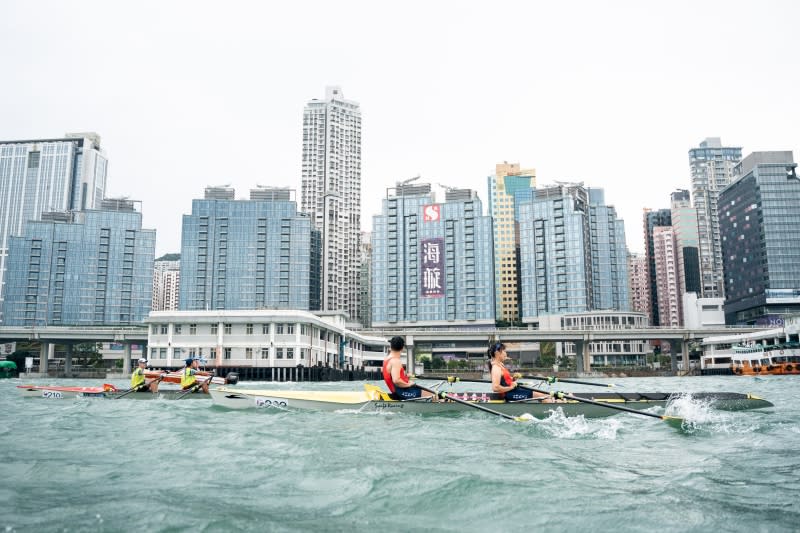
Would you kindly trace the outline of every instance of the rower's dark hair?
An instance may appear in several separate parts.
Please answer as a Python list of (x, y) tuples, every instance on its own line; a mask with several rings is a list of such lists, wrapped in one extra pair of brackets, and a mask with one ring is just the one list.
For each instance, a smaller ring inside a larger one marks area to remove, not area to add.
[(390, 339), (390, 346), (393, 351), (398, 351), (402, 350), (405, 346), (405, 342), (403, 338), (404, 337), (396, 336)]
[(492, 368), (491, 362), (496, 352), (502, 350), (506, 349), (506, 347), (503, 343), (499, 342), (495, 342), (488, 348), (487, 353), (487, 360), (488, 358), (487, 364), (489, 368), (489, 372), (491, 372)]

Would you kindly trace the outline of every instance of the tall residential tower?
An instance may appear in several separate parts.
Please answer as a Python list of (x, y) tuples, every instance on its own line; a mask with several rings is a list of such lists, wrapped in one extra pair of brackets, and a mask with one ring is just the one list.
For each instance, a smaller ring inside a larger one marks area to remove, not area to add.
[(496, 173), (488, 178), (489, 213), (494, 223), (494, 238), (495, 254), (494, 261), (496, 304), (496, 319), (511, 322), (519, 320), (521, 297), (518, 280), (519, 263), (518, 259), (519, 249), (519, 236), (518, 223), (515, 214), (515, 192), (533, 189), (536, 184), (536, 174), (534, 169), (520, 169), (519, 163), (504, 162), (496, 165)]
[(358, 102), (346, 100), (339, 87), (327, 87), (325, 100), (314, 99), (305, 106), (303, 118), (303, 141), (301, 210), (310, 215), (315, 228), (321, 233), (322, 247), (321, 310), (342, 310), (353, 319), (359, 315), (361, 251), (360, 245), (361, 231), (361, 112)]
[(742, 151), (740, 147), (723, 147), (720, 138), (706, 138), (698, 148), (689, 149), (689, 156), (691, 173), (692, 203), (697, 212), (702, 296), (715, 298), (724, 296), (722, 257), (717, 203), (719, 192), (732, 182), (734, 168), (741, 159)]

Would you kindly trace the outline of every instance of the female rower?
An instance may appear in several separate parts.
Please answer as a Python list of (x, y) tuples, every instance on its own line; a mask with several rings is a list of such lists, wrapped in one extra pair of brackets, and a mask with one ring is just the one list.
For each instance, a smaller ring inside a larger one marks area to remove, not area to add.
[(506, 402), (513, 401), (520, 401), (535, 398), (543, 398), (545, 402), (553, 400), (548, 395), (536, 392), (526, 388), (519, 388), (506, 367), (505, 362), (508, 358), (506, 351), (506, 347), (503, 343), (497, 342), (490, 347), (487, 352), (489, 368), (491, 375), (492, 391), (499, 394)]

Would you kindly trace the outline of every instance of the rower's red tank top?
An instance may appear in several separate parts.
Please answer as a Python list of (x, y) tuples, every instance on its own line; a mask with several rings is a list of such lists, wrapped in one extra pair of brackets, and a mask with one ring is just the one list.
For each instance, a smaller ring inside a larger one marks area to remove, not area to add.
[[(392, 357), (387, 357), (384, 361), (382, 367), (382, 372), (383, 378), (390, 392), (393, 393), (395, 392), (395, 386), (392, 379), (391, 373), (388, 368), (388, 363)], [(408, 384), (409, 380), (408, 377), (403, 366), (401, 365), (400, 375), (400, 379)]]

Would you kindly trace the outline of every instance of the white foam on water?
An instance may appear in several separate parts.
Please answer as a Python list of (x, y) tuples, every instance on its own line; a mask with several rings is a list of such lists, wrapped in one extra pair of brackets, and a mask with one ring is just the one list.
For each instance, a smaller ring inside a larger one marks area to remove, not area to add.
[(701, 432), (730, 434), (749, 433), (754, 432), (758, 427), (745, 413), (737, 412), (720, 411), (713, 408), (713, 400), (709, 399), (704, 400), (693, 397), (690, 393), (675, 397), (669, 401), (665, 409), (665, 415), (683, 418), (682, 430), (688, 433), (697, 433)]
[(550, 436), (567, 439), (589, 437), (604, 440), (613, 440), (617, 438), (617, 433), (621, 426), (620, 422), (612, 418), (592, 419), (587, 420), (584, 416), (567, 417), (560, 407), (550, 412), (549, 416), (544, 419), (538, 419), (531, 417), (530, 423)]

